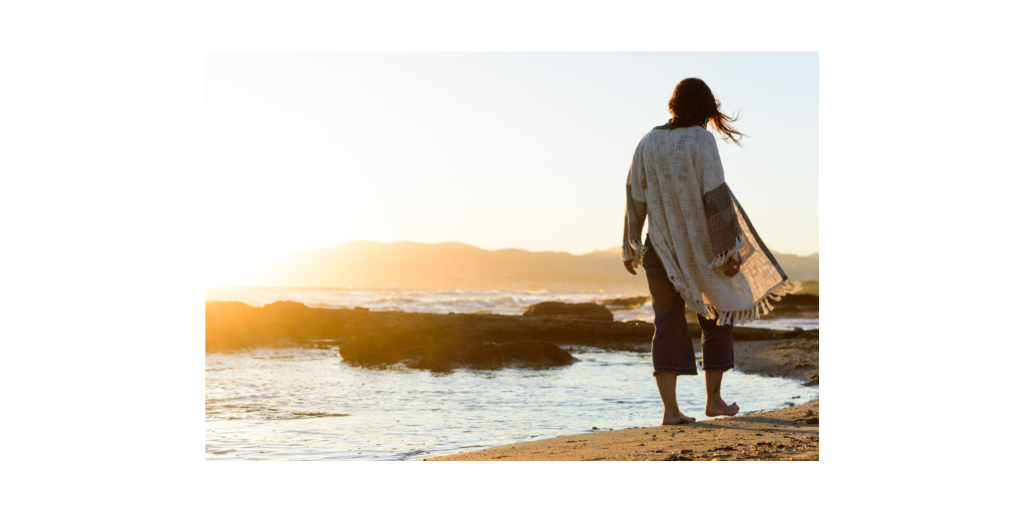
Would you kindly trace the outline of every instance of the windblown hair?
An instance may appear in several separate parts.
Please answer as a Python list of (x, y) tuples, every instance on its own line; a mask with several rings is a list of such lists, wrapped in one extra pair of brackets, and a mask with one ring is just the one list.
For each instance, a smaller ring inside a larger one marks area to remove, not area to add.
[(687, 78), (678, 83), (668, 104), (669, 110), (673, 117), (669, 123), (669, 129), (693, 126), (700, 126), (707, 129), (709, 124), (721, 134), (723, 141), (731, 141), (739, 145), (739, 139), (746, 136), (732, 127), (730, 123), (738, 120), (738, 112), (731, 118), (720, 111), (721, 102), (715, 98), (710, 89), (704, 81), (698, 78)]

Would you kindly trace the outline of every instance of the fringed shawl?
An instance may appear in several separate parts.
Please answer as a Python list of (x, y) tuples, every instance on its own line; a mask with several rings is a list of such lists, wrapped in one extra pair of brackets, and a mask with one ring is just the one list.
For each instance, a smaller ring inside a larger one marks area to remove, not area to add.
[[(645, 217), (650, 216), (649, 238), (671, 281), (688, 306), (705, 318), (716, 319), (718, 324), (742, 324), (769, 313), (773, 308), (768, 299), (778, 301), (784, 295), (795, 291), (800, 284), (790, 280), (758, 235), (752, 224), (726, 183), (716, 140), (708, 130), (695, 126), (671, 130), (664, 126), (651, 130), (640, 142), (634, 154), (627, 181), (627, 200), (622, 258), (640, 263), (647, 249), (640, 239)], [(725, 264), (731, 256), (743, 261), (739, 273), (730, 278), (724, 274)]]

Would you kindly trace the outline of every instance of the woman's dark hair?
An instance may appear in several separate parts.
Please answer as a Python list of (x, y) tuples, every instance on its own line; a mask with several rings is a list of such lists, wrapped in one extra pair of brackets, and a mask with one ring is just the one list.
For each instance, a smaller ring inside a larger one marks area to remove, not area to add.
[(715, 98), (710, 89), (704, 81), (698, 78), (687, 78), (678, 83), (668, 104), (669, 110), (673, 117), (669, 123), (669, 129), (693, 126), (700, 126), (706, 129), (709, 122), (715, 130), (721, 134), (723, 140), (727, 142), (731, 140), (739, 145), (739, 139), (746, 136), (733, 128), (730, 123), (738, 120), (738, 113), (731, 118), (720, 111), (721, 102)]

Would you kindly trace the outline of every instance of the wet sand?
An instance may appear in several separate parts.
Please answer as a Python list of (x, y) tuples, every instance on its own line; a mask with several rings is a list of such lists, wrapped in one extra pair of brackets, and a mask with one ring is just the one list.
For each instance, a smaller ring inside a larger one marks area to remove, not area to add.
[[(771, 377), (783, 377), (798, 380), (809, 386), (818, 386), (819, 362), (818, 339), (795, 339), (780, 341), (751, 341), (734, 343), (734, 357), (737, 370)], [(699, 342), (695, 342), (695, 349), (699, 351)], [(728, 374), (725, 378), (727, 384)]]
[[(528, 460), (532, 461), (565, 460), (697, 461), (710, 460), (819, 460), (819, 399), (807, 403), (771, 411), (742, 411), (737, 417), (715, 419), (682, 426), (653, 426), (590, 433), (515, 444), (427, 459), (433, 461)], [(818, 340), (767, 341), (735, 343), (736, 368), (744, 372), (797, 379), (806, 382), (809, 395), (818, 391)], [(727, 374), (724, 383), (729, 383)]]

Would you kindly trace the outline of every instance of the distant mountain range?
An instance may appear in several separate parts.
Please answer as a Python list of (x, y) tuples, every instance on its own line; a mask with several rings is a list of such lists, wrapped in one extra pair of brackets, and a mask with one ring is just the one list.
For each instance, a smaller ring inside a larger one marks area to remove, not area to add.
[[(331, 248), (301, 251), (261, 264), (244, 284), (258, 286), (325, 287), (433, 289), (544, 289), (550, 291), (597, 291), (602, 289), (608, 292), (648, 294), (644, 272), (639, 269), (636, 276), (627, 273), (621, 264), (620, 249), (615, 248), (578, 255), (561, 252), (534, 252), (518, 249), (487, 250), (456, 242), (446, 242), (431, 244), (412, 242), (383, 243), (368, 241), (354, 241)], [(804, 257), (773, 252), (791, 279), (799, 281), (818, 279), (818, 253)]]

